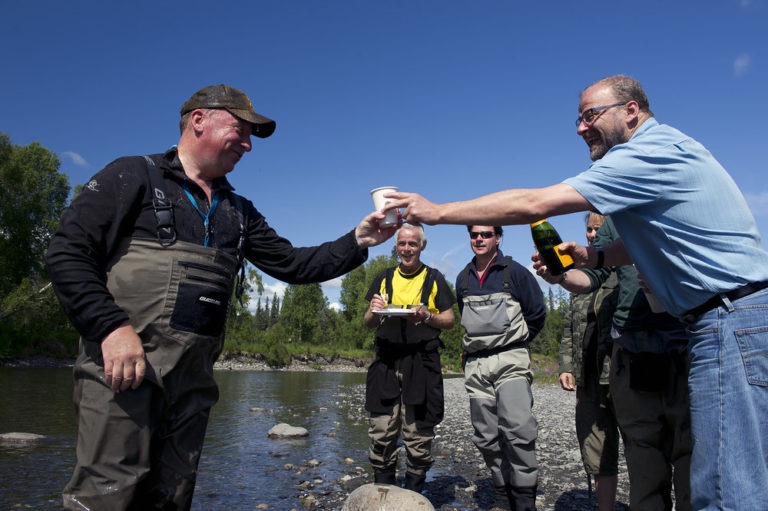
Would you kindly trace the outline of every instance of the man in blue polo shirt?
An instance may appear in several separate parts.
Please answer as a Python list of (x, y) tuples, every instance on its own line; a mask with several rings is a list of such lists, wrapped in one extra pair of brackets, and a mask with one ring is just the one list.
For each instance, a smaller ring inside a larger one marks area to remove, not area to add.
[(768, 424), (768, 251), (762, 248), (760, 235), (746, 201), (728, 173), (702, 145), (676, 129), (656, 122), (641, 84), (628, 76), (618, 75), (600, 80), (582, 91), (576, 132), (588, 145), (593, 163), (586, 171), (559, 184), (539, 189), (510, 189), (467, 201), (435, 204), (414, 193), (393, 193), (388, 208), (404, 208), (403, 217), (428, 224), (524, 224), (550, 216), (592, 209), (611, 216), (623, 241), (602, 247), (583, 247), (571, 242), (561, 245), (583, 268), (634, 263), (647, 285), (667, 311), (688, 323), (690, 359), (689, 384), (694, 445), (691, 466), (692, 505), (694, 509), (764, 509), (768, 497), (768, 443), (764, 439)]

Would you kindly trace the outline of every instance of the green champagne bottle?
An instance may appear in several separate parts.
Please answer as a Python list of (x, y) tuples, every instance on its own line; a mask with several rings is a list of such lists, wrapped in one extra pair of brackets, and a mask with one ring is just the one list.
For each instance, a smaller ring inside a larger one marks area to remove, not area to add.
[(570, 269), (574, 266), (574, 262), (570, 255), (561, 253), (555, 248), (563, 242), (558, 233), (546, 218), (530, 224), (532, 236), (533, 240), (538, 251), (548, 268), (549, 272), (553, 275), (559, 275)]

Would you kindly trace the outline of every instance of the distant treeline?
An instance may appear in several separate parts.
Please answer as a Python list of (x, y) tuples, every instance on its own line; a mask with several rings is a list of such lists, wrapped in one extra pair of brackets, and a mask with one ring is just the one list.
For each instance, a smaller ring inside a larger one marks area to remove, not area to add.
[[(14, 146), (6, 135), (0, 133), (0, 359), (35, 356), (72, 357), (76, 354), (78, 336), (65, 317), (48, 283), (44, 262), (45, 251), (71, 194), (67, 174), (59, 172), (60, 160), (56, 155), (36, 143), (25, 146)], [(330, 308), (320, 284), (290, 285), (282, 298), (265, 295), (260, 275), (253, 267), (249, 270), (243, 302), (233, 299), (227, 324), (225, 352), (262, 355), (271, 366), (287, 366), (294, 356), (313, 354), (337, 355), (355, 358), (371, 357), (375, 331), (363, 327), (363, 315), (369, 304), (364, 297), (374, 277), (386, 267), (398, 264), (393, 254), (372, 259), (343, 277), (340, 296), (341, 310)], [(531, 345), (531, 351), (548, 357), (556, 357), (569, 297), (561, 291), (556, 294), (550, 290), (546, 301), (548, 313), (545, 327)], [(457, 319), (456, 326), (442, 334), (444, 363), (449, 369), (459, 370), (462, 330)]]

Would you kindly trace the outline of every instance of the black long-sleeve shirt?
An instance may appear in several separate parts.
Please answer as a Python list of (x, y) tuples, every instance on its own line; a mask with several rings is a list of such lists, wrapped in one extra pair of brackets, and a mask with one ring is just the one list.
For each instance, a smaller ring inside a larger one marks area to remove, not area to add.
[[(93, 177), (63, 214), (60, 225), (50, 244), (46, 260), (54, 288), (67, 315), (86, 340), (99, 341), (129, 318), (116, 303), (106, 287), (106, 272), (113, 250), (125, 239), (157, 239), (157, 222), (152, 203), (148, 171), (161, 172), (165, 196), (172, 200), (178, 241), (203, 245), (205, 230), (203, 220), (185, 192), (185, 186), (194, 198), (201, 212), (206, 215), (210, 206), (202, 189), (186, 177), (175, 148), (165, 153), (151, 156), (157, 168), (150, 168), (142, 156), (126, 157), (114, 161)], [(272, 277), (294, 284), (321, 282), (346, 273), (367, 260), (367, 249), (358, 247), (353, 230), (336, 240), (313, 247), (295, 247), (271, 228), (264, 217), (249, 200), (242, 199), (246, 221), (244, 255), (256, 267)], [(240, 238), (240, 219), (233, 200), (234, 190), (225, 177), (214, 182), (214, 192), (219, 196), (217, 208), (211, 216), (209, 245), (235, 256)]]

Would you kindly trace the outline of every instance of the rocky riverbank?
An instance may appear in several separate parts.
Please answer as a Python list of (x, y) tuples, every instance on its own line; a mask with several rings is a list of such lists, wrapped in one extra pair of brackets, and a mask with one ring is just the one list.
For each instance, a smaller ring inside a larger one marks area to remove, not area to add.
[[(589, 492), (577, 444), (574, 420), (575, 395), (561, 390), (556, 384), (535, 384), (533, 388), (535, 401), (534, 412), (539, 423), (539, 438), (537, 444), (537, 457), (540, 464), (540, 477), (537, 500), (538, 511), (584, 511), (596, 509), (594, 494)], [(492, 504), (493, 490), (487, 468), (471, 440), (472, 430), (470, 422), (468, 401), (461, 378), (449, 378), (445, 380), (446, 417), (438, 429), (434, 450), (437, 460), (429, 476), (423, 493), (432, 503), (436, 510), (445, 511), (485, 510)], [(315, 481), (315, 486), (301, 494), (305, 509), (339, 510), (349, 493), (362, 484), (371, 482), (368, 467), (364, 460), (358, 460), (365, 468), (356, 466), (334, 481)], [(360, 416), (355, 420), (365, 420), (363, 408), (364, 389), (362, 385), (343, 397), (350, 410), (359, 410)], [(626, 509), (624, 503), (628, 503), (628, 486), (626, 466), (622, 459), (620, 470), (617, 509)], [(401, 453), (401, 475), (404, 470)]]
[[(436, 463), (429, 475), (423, 493), (438, 511), (466, 511), (487, 509), (493, 502), (493, 490), (488, 471), (476, 448), (471, 442), (472, 430), (470, 422), (468, 401), (461, 377), (447, 377), (445, 381), (446, 411), (445, 419), (438, 427), (434, 449)], [(561, 390), (559, 385), (536, 383), (533, 387), (535, 415), (539, 423), (539, 438), (536, 447), (540, 470), (537, 504), (538, 511), (584, 511), (596, 509), (594, 495), (589, 493), (576, 438), (574, 419), (575, 395)], [(306, 467), (291, 467), (292, 479), (296, 489), (297, 505), (291, 508), (326, 511), (339, 510), (351, 492), (359, 486), (371, 482), (370, 467), (363, 454), (348, 453), (344, 471), (330, 471), (315, 460), (307, 460)], [(340, 358), (308, 357), (294, 360), (286, 371), (363, 372), (367, 362)], [(348, 420), (364, 424), (368, 421), (364, 407), (364, 384), (341, 389), (332, 405), (348, 410)], [(215, 366), (220, 370), (275, 370), (257, 359), (241, 356), (224, 356)], [(6, 361), (1, 365), (17, 367), (64, 367), (73, 365), (73, 361), (38, 357)], [(617, 509), (627, 509), (623, 504), (628, 502), (628, 485), (626, 467), (622, 456), (620, 468)], [(401, 478), (405, 469), (401, 453)]]

